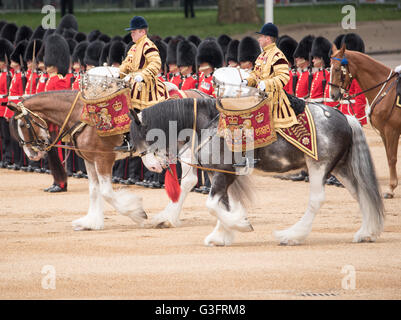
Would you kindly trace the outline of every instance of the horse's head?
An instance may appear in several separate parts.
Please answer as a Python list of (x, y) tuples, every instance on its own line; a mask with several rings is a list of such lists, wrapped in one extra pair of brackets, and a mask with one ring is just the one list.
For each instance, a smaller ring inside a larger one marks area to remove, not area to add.
[(50, 143), (50, 137), (46, 122), (38, 115), (25, 108), (22, 103), (17, 104), (10, 102), (7, 107), (16, 113), (10, 121), (10, 132), (14, 139), (18, 141), (28, 158), (34, 161), (37, 161), (46, 155), (46, 148)]
[(141, 157), (144, 164), (149, 170), (160, 173), (164, 170), (162, 164), (164, 162), (158, 155), (158, 149), (153, 146), (157, 144), (155, 142), (152, 146), (147, 140), (148, 129), (146, 124), (142, 123), (140, 117), (135, 110), (130, 110), (131, 125), (130, 132), (130, 142), (133, 146), (135, 155), (139, 153)]
[(349, 62), (346, 57), (345, 52), (346, 47), (344, 43), (339, 51), (333, 43), (331, 59), (330, 84), (330, 96), (333, 100), (337, 100), (341, 99), (343, 95), (349, 88), (351, 84), (352, 80), (352, 76), (349, 70)]

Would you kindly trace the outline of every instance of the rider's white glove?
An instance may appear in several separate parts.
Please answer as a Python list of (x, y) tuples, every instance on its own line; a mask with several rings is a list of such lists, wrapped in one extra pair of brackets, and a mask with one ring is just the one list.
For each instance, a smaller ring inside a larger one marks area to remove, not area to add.
[(248, 81), (245, 79), (243, 79), (241, 83), (242, 86), (247, 86), (248, 85)]
[(132, 76), (128, 75), (123, 78), (123, 79), (125, 82), (129, 82), (131, 78), (131, 77)]
[(260, 81), (258, 85), (258, 89), (262, 91), (265, 91), (266, 87), (266, 85), (264, 81)]
[(143, 77), (140, 75), (136, 75), (134, 79), (135, 82), (142, 82), (143, 81)]

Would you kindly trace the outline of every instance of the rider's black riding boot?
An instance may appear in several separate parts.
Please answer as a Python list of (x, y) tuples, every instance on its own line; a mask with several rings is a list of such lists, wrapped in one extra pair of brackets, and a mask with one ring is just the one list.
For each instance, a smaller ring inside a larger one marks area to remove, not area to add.
[(130, 142), (130, 134), (129, 132), (124, 134), (123, 144), (114, 148), (114, 151), (125, 152), (129, 152), (133, 151), (133, 147), (131, 143)]

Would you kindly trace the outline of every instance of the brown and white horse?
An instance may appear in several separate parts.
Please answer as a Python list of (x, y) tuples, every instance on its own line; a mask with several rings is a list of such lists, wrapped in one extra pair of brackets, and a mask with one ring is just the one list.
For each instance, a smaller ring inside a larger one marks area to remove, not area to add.
[(365, 54), (359, 52), (346, 50), (344, 45), (338, 51), (334, 45), (332, 49), (331, 76), (331, 99), (338, 100), (342, 95), (342, 93), (348, 89), (351, 83), (352, 79), (356, 79), (367, 99), (370, 107), (367, 113), (373, 127), (377, 129), (379, 132), (385, 147), (390, 173), (390, 178), (389, 189), (384, 195), (385, 198), (394, 198), (394, 191), (398, 184), (397, 172), (396, 169), (398, 144), (401, 131), (401, 107), (396, 105), (396, 95), (397, 79), (400, 75), (383, 64), (377, 61)]

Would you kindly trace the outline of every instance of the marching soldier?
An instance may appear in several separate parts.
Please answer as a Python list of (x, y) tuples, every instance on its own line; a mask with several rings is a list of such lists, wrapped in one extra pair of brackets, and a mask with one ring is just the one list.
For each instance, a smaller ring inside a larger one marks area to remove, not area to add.
[[(45, 92), (69, 89), (69, 84), (64, 77), (68, 73), (70, 61), (69, 47), (67, 42), (61, 35), (54, 33), (46, 38), (46, 42), (45, 44), (46, 48), (44, 58), (44, 63), (46, 67), (46, 70), (49, 76), (45, 86)], [(67, 191), (67, 182), (66, 180), (58, 184), (54, 181), (52, 185), (44, 190), (46, 192), (63, 192)], [(56, 125), (49, 123), (49, 133), (55, 138), (59, 129)], [(61, 148), (58, 148), (58, 154), (61, 162), (63, 162), (64, 156)], [(61, 142), (57, 143), (61, 145)]]
[(206, 93), (211, 96), (216, 97), (212, 83), (214, 70), (223, 66), (223, 53), (220, 47), (216, 41), (212, 40), (204, 40), (199, 46), (197, 52), (197, 63), (199, 66), (200, 78), (199, 82), (200, 82), (199, 90)]
[[(19, 103), (21, 100), (24, 93), (24, 89), (26, 84), (25, 71), (25, 64), (22, 58), (25, 52), (28, 42), (27, 40), (23, 40), (19, 42), (10, 56), (11, 62), (10, 67), (14, 69), (14, 73), (9, 90), (8, 102)], [(20, 169), (24, 164), (24, 154), (17, 141), (11, 138), (11, 142), (13, 153), (14, 164), (7, 166), (8, 169), (20, 170)], [(4, 115), (5, 119), (9, 119), (15, 114), (10, 109), (6, 108)]]
[(178, 42), (183, 41), (178, 38), (173, 38), (175, 39), (171, 39), (168, 43), (167, 52), (166, 63), (168, 67), (167, 81), (168, 81), (174, 84), (175, 84), (178, 88), (181, 82), (181, 78), (178, 67), (177, 66), (177, 52)]
[(9, 124), (7, 120), (4, 115), (7, 108), (6, 108), (8, 100), (9, 88), (13, 74), (13, 69), (9, 67), (10, 56), (14, 48), (11, 42), (5, 38), (0, 40), (0, 107), (0, 134), (1, 148), (0, 153), (1, 155), (0, 168), (6, 168), (7, 166), (12, 164), (12, 153), (11, 140), (9, 128)]
[[(366, 98), (364, 94), (359, 94), (362, 90), (359, 85), (356, 79), (353, 79), (350, 86), (348, 94), (351, 96), (357, 94), (355, 98), (350, 100), (342, 99), (341, 102), (340, 109), (344, 114), (353, 115), (360, 121), (361, 125), (367, 124), (367, 119), (365, 110), (367, 102)], [(342, 39), (342, 43), (345, 43), (347, 50), (357, 51), (363, 53), (365, 52), (365, 46), (363, 41), (361, 37), (354, 33), (350, 33), (345, 35)], [(348, 96), (344, 96), (345, 99)]]
[(85, 41), (81, 41), (74, 49), (74, 51), (72, 55), (72, 65), (74, 76), (74, 82), (72, 86), (72, 90), (79, 90), (80, 88), (80, 82), (81, 76), (85, 71), (85, 66), (83, 62), (85, 57), (85, 53), (87, 48), (89, 44), (89, 42)]
[(318, 70), (313, 74), (313, 79), (311, 85), (310, 94), (310, 98), (307, 100), (311, 102), (322, 103), (331, 106), (338, 104), (332, 100), (329, 95), (330, 69), (330, 62), (329, 53), (331, 49), (331, 45), (330, 41), (323, 37), (318, 37), (314, 39), (311, 50), (311, 56), (313, 64), (313, 67)]
[(277, 47), (283, 52), (286, 57), (289, 64), (290, 71), (289, 74), (290, 78), (288, 83), (284, 86), (284, 90), (288, 93), (292, 95), (294, 95), (295, 90), (297, 83), (298, 77), (296, 67), (294, 64), (294, 59), (293, 55), (296, 48), (297, 48), (298, 44), (296, 40), (289, 36), (283, 36), (279, 39)]
[(223, 63), (225, 67), (225, 65), (226, 57), (229, 43), (231, 42), (232, 38), (224, 33), (217, 38), (217, 42), (220, 46), (222, 50), (223, 54)]
[(295, 59), (295, 63), (298, 70), (297, 78), (297, 83), (295, 88), (294, 95), (299, 98), (306, 99), (309, 97), (311, 84), (313, 75), (312, 71), (312, 67), (310, 65), (310, 53), (312, 45), (314, 38), (312, 35), (308, 35), (301, 40), (296, 48), (293, 56)]
[(257, 40), (252, 37), (247, 36), (242, 39), (239, 44), (238, 49), (238, 61), (241, 69), (248, 70), (250, 71), (254, 69), (256, 59), (257, 59), (261, 52), (261, 49), (259, 44)]
[(36, 89), (36, 93), (44, 92), (45, 90), (46, 83), (48, 79), (48, 76), (44, 62), (44, 55), (45, 43), (42, 43), (41, 49), (39, 51), (36, 58), (37, 60), (39, 72), (39, 78)]
[(181, 82), (178, 88), (182, 90), (196, 89), (198, 86), (198, 76), (195, 65), (196, 63), (196, 56), (197, 48), (193, 43), (186, 40), (182, 40), (178, 45), (177, 50), (177, 64), (181, 77)]

